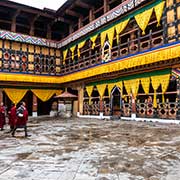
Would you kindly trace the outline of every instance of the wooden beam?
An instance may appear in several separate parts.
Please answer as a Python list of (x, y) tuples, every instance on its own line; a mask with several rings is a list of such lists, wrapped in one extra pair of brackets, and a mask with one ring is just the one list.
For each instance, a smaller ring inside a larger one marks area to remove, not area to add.
[(73, 21), (67, 19), (63, 17), (58, 17), (53, 21), (55, 22), (59, 22), (57, 21), (63, 22), (67, 24), (74, 24)]
[(82, 16), (81, 14), (69, 9), (68, 9), (64, 12), (67, 14), (71, 16), (76, 17), (78, 18)]
[(54, 15), (48, 14), (47, 12), (43, 12), (43, 10), (39, 10), (35, 8), (33, 8), (23, 5), (14, 3), (10, 1), (3, 1), (1, 0), (0, 2), (0, 6), (8, 7), (11, 8), (15, 9), (19, 9), (24, 12), (35, 14), (39, 14), (41, 16), (46, 17), (52, 19), (54, 19)]
[(86, 9), (90, 9), (94, 7), (90, 5), (81, 1), (82, 0), (79, 0), (75, 2), (75, 6), (76, 5), (80, 7)]
[(109, 10), (109, 0), (104, 0), (104, 14), (108, 12)]

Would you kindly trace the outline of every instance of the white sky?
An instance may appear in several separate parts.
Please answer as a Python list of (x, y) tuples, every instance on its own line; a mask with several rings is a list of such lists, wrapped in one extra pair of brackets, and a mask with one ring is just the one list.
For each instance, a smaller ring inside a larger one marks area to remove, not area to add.
[(12, 0), (10, 1), (16, 2), (18, 3), (27, 5), (41, 9), (45, 8), (44, 7), (55, 10), (59, 9), (60, 6), (66, 2), (66, 0)]

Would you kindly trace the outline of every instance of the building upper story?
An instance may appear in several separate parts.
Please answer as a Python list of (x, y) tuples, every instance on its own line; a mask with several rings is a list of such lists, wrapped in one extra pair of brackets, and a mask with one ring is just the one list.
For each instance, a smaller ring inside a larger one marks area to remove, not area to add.
[[(45, 8), (42, 10), (5, 0), (0, 1), (0, 62), (1, 72), (10, 73), (18, 73), (28, 75), (39, 75), (57, 76), (60, 78), (55, 83), (67, 83), (71, 81), (81, 81), (86, 79), (89, 83), (94, 77), (100, 80), (104, 78), (112, 78), (116, 76), (122, 76), (159, 67), (163, 68), (175, 65), (179, 63), (175, 58), (179, 57), (179, 44), (178, 46), (180, 27), (180, 1), (166, 0), (105, 0), (68, 0), (56, 11)], [(163, 49), (168, 46), (171, 51), (171, 55), (166, 55), (169, 53)], [(165, 64), (161, 63), (168, 59), (174, 59)], [(159, 54), (157, 56), (157, 49)]]

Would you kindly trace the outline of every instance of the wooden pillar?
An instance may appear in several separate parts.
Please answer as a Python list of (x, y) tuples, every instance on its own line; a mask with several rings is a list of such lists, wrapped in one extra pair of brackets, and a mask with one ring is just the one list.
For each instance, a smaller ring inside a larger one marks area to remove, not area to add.
[(74, 32), (73, 25), (71, 23), (69, 26), (69, 34), (73, 33)]
[(32, 115), (33, 117), (37, 117), (38, 116), (37, 113), (37, 108), (38, 102), (37, 101), (37, 97), (34, 93), (33, 95), (33, 111)]
[(178, 107), (177, 114), (177, 119), (180, 120), (180, 77), (177, 77), (176, 81), (177, 85), (177, 109)]
[(51, 24), (48, 24), (47, 27), (47, 39), (51, 39), (52, 38), (51, 34), (52, 36)]
[(91, 22), (95, 19), (94, 16), (94, 8), (93, 8), (89, 10), (89, 22)]
[(132, 114), (131, 112), (131, 117), (134, 118), (136, 117), (136, 105), (135, 98), (132, 94), (131, 97), (131, 107), (132, 105), (131, 110)]
[(104, 108), (103, 103), (103, 99), (104, 98), (100, 97), (100, 103), (99, 101), (100, 105), (99, 103), (100, 108), (99, 106), (100, 112), (100, 116), (102, 120), (103, 116)]
[(11, 30), (12, 32), (16, 32), (16, 17), (13, 17), (11, 26)]
[(82, 23), (83, 17), (81, 15), (78, 20), (78, 29), (80, 29), (83, 25), (83, 21)]
[(104, 0), (104, 6), (103, 4), (104, 8), (104, 14), (109, 11), (109, 0)]
[(35, 27), (34, 29), (34, 24), (31, 24), (30, 29), (30, 33), (29, 31), (30, 36), (34, 36), (34, 31)]
[(84, 91), (84, 87), (79, 87), (77, 88), (78, 92), (78, 114), (81, 115), (83, 114), (83, 105)]
[(3, 91), (4, 90), (0, 89), (0, 102), (3, 102)]

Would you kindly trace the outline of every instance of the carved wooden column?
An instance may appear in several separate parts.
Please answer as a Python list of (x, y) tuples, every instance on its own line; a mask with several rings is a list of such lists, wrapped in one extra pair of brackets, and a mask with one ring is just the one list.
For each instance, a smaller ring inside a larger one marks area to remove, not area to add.
[(12, 18), (11, 29), (12, 32), (16, 32), (16, 19), (20, 12), (20, 10), (17, 10), (14, 14)]
[(177, 114), (177, 119), (180, 120), (180, 77), (177, 77), (176, 81), (177, 85), (177, 99), (178, 104), (177, 107), (178, 105), (177, 109), (178, 107)]
[(104, 13), (105, 13), (109, 11), (109, 0), (104, 0), (104, 6), (103, 4), (104, 8)]
[(91, 22), (95, 19), (94, 14), (94, 8), (91, 8), (89, 11), (89, 22)]
[(132, 104), (131, 108), (132, 106), (131, 110), (132, 112), (131, 111), (131, 116), (133, 119), (136, 118), (136, 105), (135, 98), (132, 94), (131, 96), (131, 106)]
[(77, 88), (78, 92), (78, 111), (77, 116), (84, 114), (83, 113), (83, 101), (84, 93), (84, 89), (82, 86)]
[(100, 103), (99, 101), (100, 105), (99, 103), (100, 114), (101, 120), (103, 117), (104, 108), (103, 103), (103, 99), (104, 98), (100, 97)]
[(80, 29), (83, 25), (83, 21), (82, 23), (83, 17), (81, 15), (78, 20), (78, 29)]
[(33, 105), (32, 109), (33, 107), (32, 111), (33, 111), (32, 115), (33, 117), (37, 117), (38, 116), (37, 111), (37, 104), (38, 106), (37, 98), (35, 94), (33, 94)]
[(51, 29), (51, 24), (48, 24), (47, 27), (47, 39), (51, 39), (52, 30)]
[(69, 34), (73, 33), (74, 32), (73, 25), (71, 24), (69, 24)]

